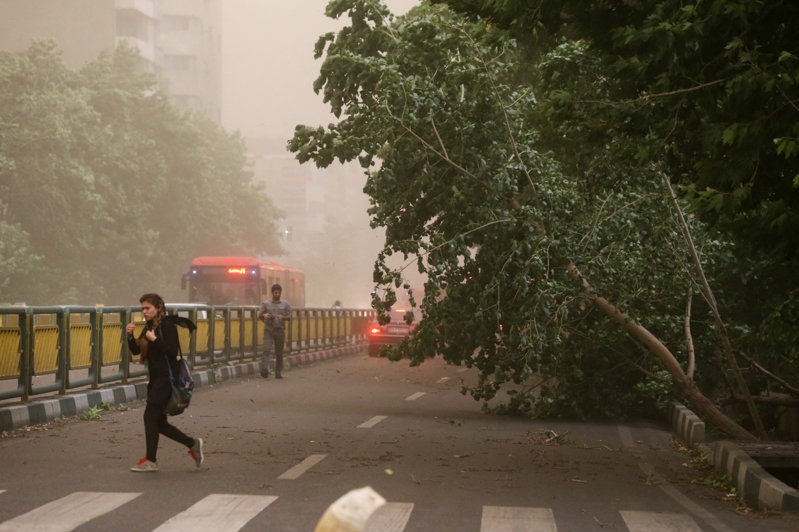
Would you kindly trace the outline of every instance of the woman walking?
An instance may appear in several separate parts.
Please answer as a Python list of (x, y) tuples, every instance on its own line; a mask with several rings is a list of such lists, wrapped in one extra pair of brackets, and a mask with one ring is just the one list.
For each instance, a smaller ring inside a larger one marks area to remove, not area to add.
[(176, 325), (167, 314), (164, 301), (158, 294), (148, 293), (140, 297), (142, 314), (147, 323), (138, 338), (134, 337), (135, 323), (128, 323), (126, 329), (129, 350), (135, 355), (141, 355), (142, 362), (147, 362), (149, 377), (146, 406), (144, 413), (144, 422), (146, 445), (146, 456), (130, 469), (135, 472), (158, 472), (157, 453), (160, 434), (187, 446), (189, 454), (199, 469), (203, 461), (203, 439), (190, 437), (169, 423), (164, 410), (171, 395), (170, 365), (173, 376), (178, 374), (178, 361), (179, 339)]

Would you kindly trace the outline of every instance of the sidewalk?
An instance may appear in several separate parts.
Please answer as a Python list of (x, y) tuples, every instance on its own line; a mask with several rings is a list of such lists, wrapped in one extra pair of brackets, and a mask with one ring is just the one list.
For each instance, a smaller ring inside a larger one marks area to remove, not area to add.
[(679, 438), (689, 446), (698, 448), (705, 454), (711, 457), (714, 468), (730, 477), (735, 482), (738, 493), (748, 505), (763, 510), (773, 510), (784, 512), (799, 513), (799, 490), (792, 488), (770, 474), (733, 441), (717, 441), (708, 446), (705, 441), (705, 424), (698, 416), (681, 404), (671, 403), (669, 417), (672, 428)]
[[(77, 416), (101, 403), (116, 404), (124, 404), (146, 399), (147, 383), (146, 379), (132, 384), (116, 385), (101, 389), (81, 391), (51, 398), (35, 399), (25, 404), (9, 406), (0, 406), (0, 431), (8, 431), (30, 425), (42, 424), (63, 417)], [(259, 361), (252, 361), (247, 363), (210, 368), (193, 373), (196, 388), (248, 375), (260, 373)], [(359, 353), (363, 348), (360, 344), (338, 347), (333, 347), (317, 351), (290, 355), (285, 357), (286, 366), (298, 366), (329, 359)]]

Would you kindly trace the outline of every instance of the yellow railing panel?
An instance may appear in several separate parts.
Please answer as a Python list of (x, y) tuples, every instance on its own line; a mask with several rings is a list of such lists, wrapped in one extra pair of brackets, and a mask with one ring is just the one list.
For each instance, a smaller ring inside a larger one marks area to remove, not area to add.
[(252, 321), (249, 319), (244, 322), (244, 348), (253, 348), (253, 326)]
[(91, 366), (92, 332), (90, 324), (72, 324), (70, 327), (70, 369), (78, 369), (87, 368)]
[(203, 318), (197, 320), (197, 329), (195, 333), (196, 341), (196, 352), (203, 353), (207, 352), (208, 348), (209, 326), (208, 319)]
[(191, 332), (187, 328), (181, 327), (177, 327), (180, 346), (183, 353), (186, 354), (189, 352), (191, 337)]
[(233, 350), (239, 348), (241, 343), (240, 336), (241, 328), (240, 323), (237, 319), (236, 321), (231, 321), (230, 326), (230, 346)]
[[(121, 363), (121, 355), (122, 351), (120, 347), (122, 342), (123, 330), (121, 323), (104, 323), (102, 332), (103, 336), (103, 350), (102, 359), (104, 365), (117, 364)], [(127, 350), (127, 341), (122, 347)]]
[(0, 327), (0, 378), (19, 376), (19, 362), (21, 349), (20, 348), (21, 334), (18, 327)]
[(327, 336), (330, 337), (333, 333), (334, 329), (333, 328), (333, 320), (331, 316), (327, 315), (322, 317), (322, 324), (323, 328), (322, 330), (327, 332)]
[(219, 319), (215, 321), (214, 326), (214, 332), (215, 336), (214, 341), (214, 349), (219, 350), (224, 349), (225, 343), (225, 325), (224, 320)]
[(34, 374), (43, 374), (56, 372), (58, 368), (59, 330), (58, 326), (54, 325), (38, 325), (34, 327), (35, 340), (34, 338)]

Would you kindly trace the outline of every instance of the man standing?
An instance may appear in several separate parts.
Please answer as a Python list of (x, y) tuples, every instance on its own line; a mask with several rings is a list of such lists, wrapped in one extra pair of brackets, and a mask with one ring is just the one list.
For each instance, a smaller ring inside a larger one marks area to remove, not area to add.
[(260, 365), (261, 376), (265, 378), (269, 377), (269, 365), (271, 354), (274, 348), (275, 356), (275, 376), (278, 380), (282, 378), (285, 325), (290, 320), (291, 312), (291, 305), (286, 301), (281, 300), (282, 288), (278, 283), (271, 287), (272, 299), (261, 303), (260, 315), (265, 324), (264, 337), (264, 349)]

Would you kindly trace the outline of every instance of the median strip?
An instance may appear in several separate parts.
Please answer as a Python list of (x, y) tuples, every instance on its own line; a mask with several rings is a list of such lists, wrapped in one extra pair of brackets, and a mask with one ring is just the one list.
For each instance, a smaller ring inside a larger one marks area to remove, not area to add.
[(357, 428), (370, 428), (376, 425), (388, 417), (386, 416), (375, 416), (360, 425), (359, 424)]
[(300, 463), (291, 468), (279, 476), (278, 479), (290, 480), (294, 480), (298, 478), (312, 467), (323, 460), (328, 455), (324, 454), (319, 454), (315, 455), (312, 455), (308, 457)]

